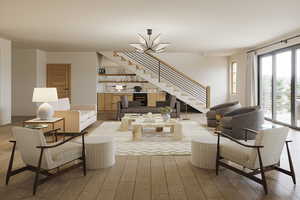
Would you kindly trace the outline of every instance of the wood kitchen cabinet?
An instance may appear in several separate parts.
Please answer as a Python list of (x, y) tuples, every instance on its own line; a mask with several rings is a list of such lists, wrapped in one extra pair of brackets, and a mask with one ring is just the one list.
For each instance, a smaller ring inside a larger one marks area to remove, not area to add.
[(166, 94), (165, 92), (162, 92), (158, 93), (148, 93), (147, 96), (148, 106), (152, 107), (156, 107), (156, 102), (159, 101), (165, 101), (166, 99)]
[(133, 96), (132, 93), (125, 93), (119, 94), (121, 93), (98, 93), (98, 110), (101, 111), (117, 111), (117, 103), (121, 100), (121, 96), (126, 95), (128, 96), (128, 100), (131, 101), (133, 100)]
[[(121, 96), (125, 95), (128, 96), (128, 100), (131, 101), (133, 101), (133, 93), (98, 93), (97, 97), (98, 99), (98, 110), (101, 111), (117, 111), (117, 105), (120, 100), (121, 102)], [(147, 96), (147, 106), (155, 107), (157, 101), (165, 101), (166, 99), (166, 94), (165, 92), (162, 92), (158, 93), (148, 93)]]

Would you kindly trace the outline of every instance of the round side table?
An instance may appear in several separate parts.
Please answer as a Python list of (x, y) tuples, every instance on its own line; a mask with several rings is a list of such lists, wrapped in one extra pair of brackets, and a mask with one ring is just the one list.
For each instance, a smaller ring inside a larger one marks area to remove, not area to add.
[(85, 138), (86, 159), (87, 170), (88, 169), (98, 169), (110, 167), (114, 165), (115, 163), (115, 153), (113, 137), (107, 136), (89, 136)]
[(200, 168), (209, 169), (215, 169), (216, 162), (217, 142), (217, 137), (212, 135), (203, 135), (192, 139), (192, 144), (191, 148), (192, 152), (191, 157), (191, 163), (195, 166)]

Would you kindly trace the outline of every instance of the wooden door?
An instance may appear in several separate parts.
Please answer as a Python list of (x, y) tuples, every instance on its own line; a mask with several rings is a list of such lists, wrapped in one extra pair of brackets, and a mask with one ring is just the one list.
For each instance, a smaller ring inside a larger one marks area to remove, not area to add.
[(71, 77), (71, 65), (69, 64), (47, 64), (47, 87), (53, 87), (57, 88), (58, 98), (69, 98), (71, 101), (71, 81), (70, 83)]

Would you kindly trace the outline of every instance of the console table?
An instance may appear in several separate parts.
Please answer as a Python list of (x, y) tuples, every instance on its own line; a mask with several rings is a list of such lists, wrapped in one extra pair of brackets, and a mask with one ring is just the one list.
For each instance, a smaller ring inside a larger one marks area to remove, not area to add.
[(35, 125), (42, 124), (46, 124), (51, 125), (53, 131), (55, 128), (55, 124), (61, 122), (61, 121), (63, 122), (63, 126), (62, 131), (65, 132), (65, 120), (64, 118), (60, 118), (54, 117), (54, 118), (47, 120), (42, 120), (38, 118), (30, 119), (32, 120), (23, 121), (23, 127), (27, 126), (25, 125), (30, 125), (37, 124)]

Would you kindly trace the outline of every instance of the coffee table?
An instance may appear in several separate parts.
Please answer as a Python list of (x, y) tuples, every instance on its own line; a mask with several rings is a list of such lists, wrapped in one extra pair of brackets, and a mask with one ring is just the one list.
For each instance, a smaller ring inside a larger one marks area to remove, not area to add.
[(144, 115), (138, 114), (125, 114), (123, 118), (121, 120), (121, 124), (119, 130), (120, 131), (128, 131), (131, 127), (132, 122), (136, 121), (138, 119), (153, 119), (162, 120), (162, 118), (161, 114), (142, 114)]
[(136, 120), (136, 121), (132, 123), (132, 131), (133, 141), (137, 141), (140, 140), (142, 135), (144, 127), (145, 128), (157, 128), (155, 129), (161, 128), (168, 127), (171, 129), (172, 137), (175, 140), (181, 140), (183, 136), (182, 135), (182, 126), (178, 120), (171, 119), (171, 120), (164, 122), (166, 121), (160, 120), (153, 121), (141, 120)]
[(120, 131), (128, 131), (130, 126), (131, 126), (131, 123), (135, 121), (138, 118), (142, 116), (139, 114), (125, 114), (123, 118), (121, 120), (121, 124), (119, 130)]

